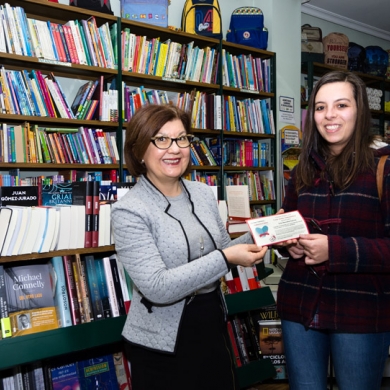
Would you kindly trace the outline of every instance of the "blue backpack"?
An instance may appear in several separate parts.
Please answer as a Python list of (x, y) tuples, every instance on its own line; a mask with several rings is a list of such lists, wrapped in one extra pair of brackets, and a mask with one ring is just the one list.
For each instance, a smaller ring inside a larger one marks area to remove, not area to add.
[(247, 6), (249, 7), (241, 7), (234, 10), (231, 16), (229, 29), (226, 36), (226, 41), (234, 43), (249, 46), (260, 49), (266, 50), (268, 43), (268, 31), (264, 26), (264, 18), (262, 10), (260, 8)]
[(389, 60), (389, 56), (388, 52), (379, 46), (368, 46), (364, 49), (366, 50), (365, 73), (372, 75), (381, 77), (385, 77)]
[(353, 71), (360, 72), (364, 72), (365, 69), (366, 51), (364, 47), (358, 44), (353, 42), (349, 42), (348, 53), (348, 70)]

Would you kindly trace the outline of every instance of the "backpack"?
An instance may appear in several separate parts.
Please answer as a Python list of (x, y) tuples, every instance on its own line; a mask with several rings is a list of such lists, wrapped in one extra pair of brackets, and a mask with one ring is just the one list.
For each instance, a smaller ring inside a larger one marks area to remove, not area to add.
[(325, 57), (324, 64), (332, 66), (338, 68), (348, 70), (348, 54), (349, 40), (348, 36), (342, 33), (332, 32), (323, 38), (324, 50)]
[(212, 38), (222, 39), (222, 21), (220, 8), (218, 0), (186, 0), (183, 9), (181, 23), (181, 27), (182, 31), (193, 34), (196, 34)]
[(364, 47), (356, 43), (352, 42), (349, 43), (348, 52), (348, 70), (352, 71), (363, 72), (364, 72), (365, 63), (366, 57), (366, 52)]
[(365, 73), (372, 75), (381, 77), (385, 77), (388, 65), (389, 55), (387, 51), (378, 46), (368, 46), (364, 49), (366, 50)]
[(127, 19), (138, 22), (146, 23), (162, 27), (168, 27), (168, 0), (120, 0), (121, 10), (121, 17)]
[(92, 0), (69, 0), (69, 5), (94, 11), (99, 12), (105, 13), (113, 15), (112, 9), (111, 8), (110, 0), (102, 0), (98, 1)]
[(309, 24), (305, 24), (301, 26), (301, 52), (314, 53), (324, 54), (323, 44), (322, 39), (322, 30), (318, 27), (313, 27)]
[(268, 43), (268, 31), (264, 26), (264, 18), (262, 10), (260, 8), (247, 6), (249, 7), (242, 7), (235, 9), (232, 13), (230, 21), (229, 29), (226, 36), (226, 41), (234, 43), (249, 46), (260, 49), (266, 50)]

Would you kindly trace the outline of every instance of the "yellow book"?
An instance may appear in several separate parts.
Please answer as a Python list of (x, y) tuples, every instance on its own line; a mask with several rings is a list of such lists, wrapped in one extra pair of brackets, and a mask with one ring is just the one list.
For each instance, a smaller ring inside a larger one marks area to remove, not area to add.
[(164, 70), (167, 58), (168, 48), (169, 48), (169, 44), (165, 42), (164, 42), (160, 44), (160, 51), (158, 55), (157, 65), (156, 76), (158, 76), (162, 77), (163, 75)]

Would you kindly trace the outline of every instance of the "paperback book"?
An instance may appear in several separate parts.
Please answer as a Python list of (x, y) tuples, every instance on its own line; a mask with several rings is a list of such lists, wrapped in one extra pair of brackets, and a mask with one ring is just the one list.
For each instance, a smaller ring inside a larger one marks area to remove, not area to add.
[(44, 264), (34, 264), (11, 267), (5, 267), (5, 284), (8, 302), (8, 307), (12, 332), (13, 336), (17, 336), (39, 332), (58, 328), (58, 321), (54, 299), (55, 291), (55, 286), (53, 268), (49, 262)]

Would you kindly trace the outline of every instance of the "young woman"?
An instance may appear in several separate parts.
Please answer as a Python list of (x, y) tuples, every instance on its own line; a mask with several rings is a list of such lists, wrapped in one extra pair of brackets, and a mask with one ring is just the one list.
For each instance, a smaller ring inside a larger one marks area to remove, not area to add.
[(376, 167), (379, 155), (390, 154), (389, 146), (375, 150), (375, 139), (370, 130), (370, 114), (365, 84), (356, 75), (346, 72), (329, 72), (316, 83), (310, 98), (300, 160), (289, 182), (283, 206), (284, 211), (299, 210), (307, 222), (311, 233), (285, 243), (290, 257), (279, 285), (277, 300), (279, 313), (282, 320), (283, 334), (290, 389), (295, 390), (326, 390), (329, 356), (332, 357), (338, 388), (342, 390), (379, 390), (385, 362), (389, 352), (390, 332), (390, 161), (386, 162), (384, 176), (384, 192), (381, 202), (378, 197), (376, 181)]
[(131, 306), (123, 332), (129, 346), (129, 358), (132, 369), (132, 384), (134, 390), (153, 390), (158, 389), (181, 390), (227, 390), (239, 388), (236, 384), (219, 289), (219, 279), (228, 272), (229, 267), (237, 265), (249, 266), (261, 262), (267, 249), (254, 245), (249, 232), (232, 242), (219, 215), (216, 198), (208, 185), (181, 179), (190, 166), (190, 116), (172, 105), (149, 105), (137, 111), (127, 127), (125, 147), (126, 165), (131, 174), (141, 177), (136, 185), (120, 200), (113, 206), (112, 217), (115, 245), (119, 260), (123, 263), (135, 285)]

